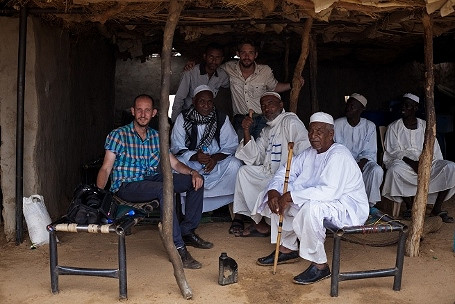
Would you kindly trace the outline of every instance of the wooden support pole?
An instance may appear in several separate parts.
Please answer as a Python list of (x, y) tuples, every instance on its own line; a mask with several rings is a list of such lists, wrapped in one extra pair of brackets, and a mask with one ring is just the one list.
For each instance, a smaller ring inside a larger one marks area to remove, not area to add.
[(414, 257), (419, 255), (420, 240), (423, 228), (429, 185), (430, 173), (433, 156), (433, 152), (436, 133), (436, 124), (434, 102), (434, 84), (433, 61), (433, 36), (432, 19), (425, 10), (422, 19), (424, 30), (425, 74), (425, 94), (426, 116), (426, 128), (423, 149), (419, 159), (417, 192), (412, 210), (412, 220), (409, 235), (406, 244), (406, 256)]
[[(185, 276), (181, 259), (175, 247), (173, 240), (173, 217), (174, 207), (173, 198), (174, 194), (173, 185), (173, 178), (170, 163), (169, 153), (161, 153), (161, 164), (163, 172), (163, 212), (162, 216), (163, 220), (159, 227), (161, 237), (174, 269), (174, 275), (182, 294), (185, 299), (192, 299), (192, 291), (188, 284)], [(163, 39), (163, 44), (161, 56), (161, 99), (159, 120), (160, 146), (160, 151), (169, 151), (169, 132), (170, 128), (167, 115), (169, 107), (170, 76), (171, 70), (171, 56), (172, 46), (175, 29), (178, 23), (181, 12), (184, 6), (183, 2), (176, 0), (171, 0), (169, 4), (169, 13), (164, 30)]]
[(290, 111), (296, 113), (297, 111), (297, 106), (300, 92), (301, 88), (300, 77), (302, 74), (309, 51), (309, 41), (311, 29), (312, 27), (313, 19), (311, 16), (306, 19), (303, 31), (301, 35), (301, 53), (295, 68), (293, 77), (292, 82), (292, 89), (290, 95)]
[(311, 107), (311, 113), (314, 113), (319, 111), (319, 106), (317, 96), (317, 72), (318, 68), (317, 61), (317, 44), (315, 35), (311, 35), (310, 44), (309, 58), (310, 66), (309, 65), (310, 71), (310, 77), (309, 81), (310, 85)]

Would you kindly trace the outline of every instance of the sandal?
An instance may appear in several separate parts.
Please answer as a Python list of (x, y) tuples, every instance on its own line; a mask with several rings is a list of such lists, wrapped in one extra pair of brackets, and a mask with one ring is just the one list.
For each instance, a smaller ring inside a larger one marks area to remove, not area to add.
[(441, 211), (437, 214), (431, 213), (432, 216), (440, 216), (443, 222), (448, 223), (452, 223), (454, 222), (454, 218), (451, 216), (449, 216), (447, 211)]
[(244, 229), (244, 224), (243, 220), (234, 218), (229, 229), (229, 234), (233, 234), (236, 236), (240, 235), (243, 233)]
[(247, 227), (248, 234), (245, 234), (245, 231), (239, 236), (244, 237), (266, 237), (270, 236), (271, 233), (270, 230), (266, 232), (262, 232), (258, 231), (256, 227), (253, 225), (248, 228)]

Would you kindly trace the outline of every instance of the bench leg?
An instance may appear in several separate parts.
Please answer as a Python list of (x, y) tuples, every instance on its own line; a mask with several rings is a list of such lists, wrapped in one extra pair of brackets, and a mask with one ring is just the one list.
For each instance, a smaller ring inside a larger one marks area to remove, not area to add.
[(405, 248), (406, 234), (404, 231), (400, 231), (399, 234), (399, 239), (397, 248), (396, 265), (396, 273), (394, 277), (394, 279), (393, 290), (397, 291), (401, 290), (402, 272), (403, 272), (404, 258)]
[(57, 244), (56, 235), (54, 230), (50, 231), (49, 232), (49, 241), (50, 263), (50, 267), (51, 285), (51, 289), (53, 294), (57, 294), (59, 293), (58, 284), (58, 278), (59, 272), (58, 265), (58, 261)]
[(126, 234), (122, 233), (120, 233), (118, 239), (119, 237), (118, 244), (118, 250), (119, 272), (119, 298), (122, 299), (127, 299), (127, 278), (126, 257), (125, 235)]
[(339, 274), (340, 270), (340, 249), (341, 237), (336, 234), (337, 233), (333, 233), (334, 240), (333, 247), (332, 271), (331, 276), (331, 296), (333, 297), (337, 297), (338, 295)]

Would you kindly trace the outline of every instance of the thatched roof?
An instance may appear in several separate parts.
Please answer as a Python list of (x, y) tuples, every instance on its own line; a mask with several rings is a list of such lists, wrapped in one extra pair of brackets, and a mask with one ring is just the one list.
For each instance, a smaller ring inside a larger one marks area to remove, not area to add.
[[(455, 33), (455, 0), (449, 0), (302, 0), (196, 0), (186, 2), (176, 31), (175, 46), (180, 51), (195, 52), (194, 43), (215, 40), (230, 44), (243, 35), (253, 35), (272, 52), (282, 53), (286, 40), (291, 44), (291, 50), (299, 49), (299, 36), (306, 18), (314, 18), (312, 33), (322, 51), (321, 55), (333, 58), (340, 56), (360, 56), (367, 60), (374, 57), (376, 61), (390, 62), (398, 59), (417, 47), (421, 53), (423, 30), (421, 15), (425, 10), (432, 15), (434, 22), (434, 36), (439, 37), (444, 45), (451, 44), (448, 51), (454, 51), (453, 44)], [(11, 14), (23, 4), (27, 4), (32, 14), (39, 14), (43, 19), (77, 32), (87, 28), (95, 28), (108, 38), (119, 45), (121, 50), (126, 49), (134, 56), (148, 53), (159, 52), (162, 29), (167, 18), (168, 1), (150, 0), (119, 0), (115, 1), (93, 0), (21, 0), (0, 0), (0, 9), (5, 14)]]

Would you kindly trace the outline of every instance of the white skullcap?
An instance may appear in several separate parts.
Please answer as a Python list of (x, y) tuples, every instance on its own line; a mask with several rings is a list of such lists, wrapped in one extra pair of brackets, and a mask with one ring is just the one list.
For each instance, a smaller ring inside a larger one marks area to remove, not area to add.
[(419, 103), (419, 97), (411, 93), (407, 93), (402, 96), (405, 98), (407, 98), (412, 100), (418, 103)]
[(274, 96), (281, 100), (281, 97), (279, 93), (271, 91), (267, 91), (269, 92), (265, 92), (261, 97), (261, 98), (265, 96), (270, 96), (268, 95)]
[(194, 96), (196, 96), (199, 92), (206, 91), (210, 91), (213, 95), (213, 91), (209, 86), (205, 85), (201, 85), (197, 87), (194, 90)]
[(334, 121), (332, 116), (326, 113), (322, 112), (317, 112), (313, 114), (312, 114), (310, 118), (310, 123), (315, 122), (321, 122), (329, 124), (334, 125)]
[(350, 95), (349, 98), (353, 98), (360, 102), (364, 107), (366, 107), (367, 101), (367, 100), (363, 95), (356, 93), (354, 93)]

